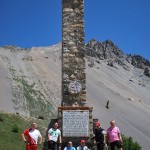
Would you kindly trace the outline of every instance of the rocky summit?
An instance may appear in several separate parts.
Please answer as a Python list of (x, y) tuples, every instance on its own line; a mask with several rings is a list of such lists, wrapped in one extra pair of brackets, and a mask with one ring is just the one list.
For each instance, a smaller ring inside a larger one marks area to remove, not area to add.
[[(125, 136), (131, 136), (136, 141), (141, 144), (144, 150), (149, 149), (150, 132), (149, 128), (150, 124), (149, 118), (150, 114), (150, 62), (139, 55), (124, 54), (122, 50), (117, 47), (113, 42), (109, 40), (102, 42), (92, 39), (85, 47), (86, 59), (87, 101), (89, 106), (93, 107), (93, 118), (98, 118), (101, 123), (103, 128), (108, 129), (110, 120), (115, 119), (117, 124)], [(28, 116), (41, 118), (48, 121), (52, 118), (57, 117), (57, 107), (61, 105), (61, 94), (62, 60), (61, 49), (62, 51), (61, 43), (52, 46), (42, 47), (22, 48), (12, 45), (0, 47), (0, 111), (3, 112), (17, 113), (23, 116)]]

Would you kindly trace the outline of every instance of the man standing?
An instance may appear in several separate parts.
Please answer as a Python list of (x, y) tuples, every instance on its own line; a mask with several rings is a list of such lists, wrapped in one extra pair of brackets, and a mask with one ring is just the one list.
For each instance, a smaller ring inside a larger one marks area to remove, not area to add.
[(97, 150), (103, 150), (106, 144), (106, 131), (102, 128), (101, 127), (101, 123), (99, 122), (97, 122), (95, 123), (96, 127), (95, 132), (94, 130), (95, 138), (94, 136), (97, 146)]
[(40, 132), (38, 132), (40, 131), (36, 129), (36, 123), (33, 122), (31, 125), (31, 128), (25, 130), (21, 135), (22, 139), (26, 144), (26, 150), (37, 150), (37, 146), (41, 144), (42, 140), (42, 137)]
[(107, 130), (107, 135), (110, 145), (111, 150), (115, 150), (115, 146), (119, 149), (117, 150), (122, 150), (123, 144), (122, 138), (121, 135), (119, 128), (115, 125), (115, 120), (111, 120), (110, 122), (110, 126)]
[(48, 132), (48, 149), (57, 150), (58, 148), (58, 144), (61, 144), (62, 143), (61, 136), (61, 132), (58, 128), (58, 124), (59, 123), (55, 122), (52, 129), (51, 127)]

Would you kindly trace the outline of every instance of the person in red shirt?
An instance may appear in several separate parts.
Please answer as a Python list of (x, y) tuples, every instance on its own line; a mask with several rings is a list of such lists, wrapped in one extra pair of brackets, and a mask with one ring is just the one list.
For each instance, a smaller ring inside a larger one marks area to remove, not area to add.
[(22, 139), (26, 144), (26, 150), (37, 150), (38, 145), (40, 145), (42, 141), (42, 137), (40, 132), (38, 132), (40, 131), (36, 129), (36, 123), (33, 122), (31, 125), (31, 128), (24, 130), (22, 134), (21, 135)]

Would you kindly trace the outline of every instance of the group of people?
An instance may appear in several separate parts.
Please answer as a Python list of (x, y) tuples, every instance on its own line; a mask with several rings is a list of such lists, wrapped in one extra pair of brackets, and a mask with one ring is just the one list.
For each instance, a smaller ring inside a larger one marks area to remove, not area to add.
[[(107, 147), (107, 143), (109, 142), (109, 145), (111, 150), (115, 150), (115, 146), (116, 148), (117, 146), (118, 150), (122, 150), (123, 144), (123, 143), (120, 130), (115, 124), (115, 120), (111, 120), (110, 123), (110, 127), (106, 130), (103, 129), (100, 122), (96, 122), (95, 125), (94, 137), (93, 138), (97, 147), (97, 150), (104, 150), (104, 147)], [(31, 128), (27, 129), (21, 134), (22, 136), (22, 140), (25, 142), (26, 146), (26, 150), (37, 150), (38, 146), (42, 143), (42, 137), (40, 132), (36, 128), (36, 123), (33, 122), (31, 125)], [(61, 149), (62, 138), (61, 137), (61, 132), (58, 128), (58, 122), (54, 123), (53, 127), (48, 130), (48, 150), (56, 150)], [(81, 139), (80, 144), (77, 148), (77, 150), (89, 150), (89, 148), (85, 145), (86, 141)], [(68, 141), (67, 146), (63, 149), (66, 150), (76, 150), (76, 149), (73, 145), (72, 141)]]

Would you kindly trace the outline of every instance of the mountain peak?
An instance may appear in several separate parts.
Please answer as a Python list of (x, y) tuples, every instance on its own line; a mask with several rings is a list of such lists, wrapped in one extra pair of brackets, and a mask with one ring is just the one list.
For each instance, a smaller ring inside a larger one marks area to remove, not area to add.
[[(96, 41), (95, 39), (91, 39), (86, 46), (86, 52), (87, 56), (90, 56), (100, 60), (107, 60), (109, 66), (114, 66), (115, 62), (116, 63), (119, 65), (123, 66), (125, 68), (129, 68), (129, 65), (131, 65), (135, 67), (143, 70), (143, 73), (146, 68), (146, 72), (150, 72), (150, 61), (146, 60), (146, 59), (139, 55), (133, 55), (133, 56), (130, 54), (126, 54), (116, 45), (111, 40), (107, 40), (103, 42)], [(146, 73), (145, 75), (149, 77), (150, 77), (149, 75), (150, 73)]]

